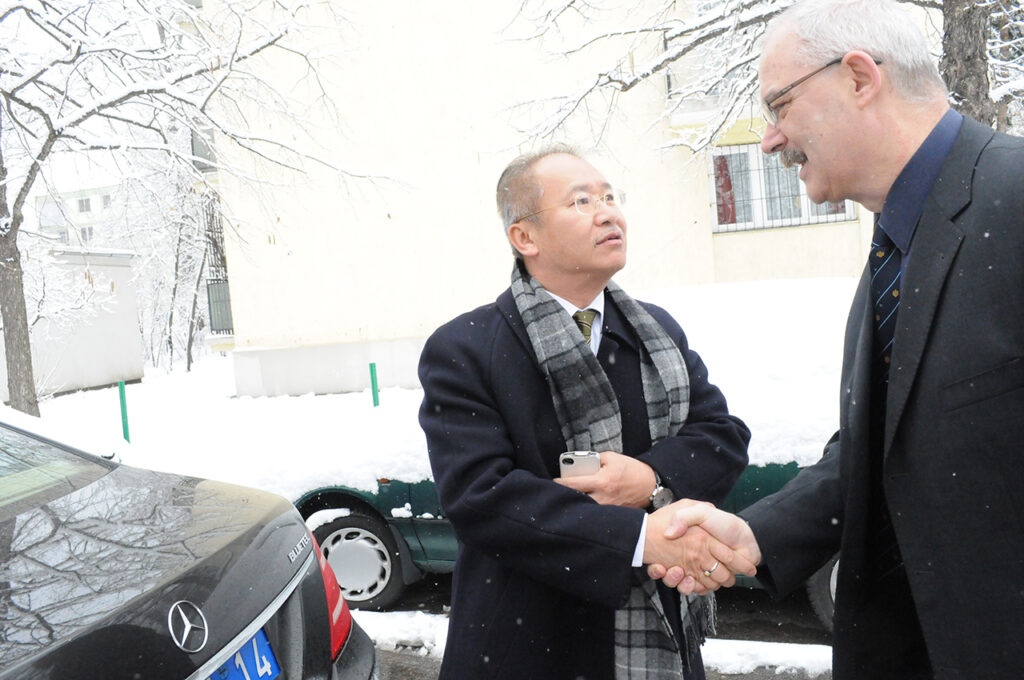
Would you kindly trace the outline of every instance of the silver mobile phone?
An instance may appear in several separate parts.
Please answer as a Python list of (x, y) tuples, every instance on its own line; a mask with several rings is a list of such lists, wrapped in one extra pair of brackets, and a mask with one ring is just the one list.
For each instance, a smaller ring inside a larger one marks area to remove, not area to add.
[(600, 453), (592, 451), (568, 451), (559, 455), (560, 477), (566, 477), (579, 476), (595, 474), (600, 470)]

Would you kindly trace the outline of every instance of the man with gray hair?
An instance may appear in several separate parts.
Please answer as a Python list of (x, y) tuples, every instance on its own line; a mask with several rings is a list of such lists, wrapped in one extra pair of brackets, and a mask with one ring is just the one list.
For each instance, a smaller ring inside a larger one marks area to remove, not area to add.
[[(420, 414), (441, 504), (460, 541), (452, 588), (452, 608), (441, 679), (704, 679), (699, 647), (713, 624), (713, 601), (707, 597), (686, 597), (648, 578), (641, 565), (683, 561), (690, 544), (699, 542), (700, 529), (678, 542), (663, 538), (670, 514), (663, 507), (674, 497), (694, 497), (721, 503), (746, 465), (749, 432), (729, 409), (678, 324), (663, 309), (636, 301), (610, 280), (626, 263), (626, 225), (621, 196), (593, 166), (564, 146), (515, 159), (501, 176), (496, 194), (507, 237), (515, 253), (511, 287), (495, 300), (440, 327), (427, 342), (418, 369), (425, 394)], [(581, 477), (561, 474), (560, 453), (597, 451), (600, 468)], [(731, 585), (733, 575), (724, 569), (714, 576)]]
[[(760, 83), (767, 124), (761, 149), (798, 165), (812, 201), (856, 200), (876, 214), (876, 226), (866, 268), (854, 298), (846, 332), (840, 396), (840, 429), (827, 444), (822, 459), (781, 490), (734, 516), (701, 504), (680, 504), (669, 535), (679, 535), (698, 525), (758, 565), (758, 579), (777, 596), (793, 591), (841, 548), (835, 593), (834, 680), (1020, 678), (1024, 636), (1018, 630), (1024, 614), (1024, 472), (1020, 459), (1024, 427), (1024, 140), (998, 133), (951, 110), (925, 41), (913, 23), (892, 0), (803, 0), (779, 16), (766, 36), (760, 63)], [(709, 553), (669, 570), (665, 582), (687, 591), (717, 587), (701, 570), (713, 559), (729, 560)], [(649, 570), (655, 578), (667, 572), (660, 565)]]

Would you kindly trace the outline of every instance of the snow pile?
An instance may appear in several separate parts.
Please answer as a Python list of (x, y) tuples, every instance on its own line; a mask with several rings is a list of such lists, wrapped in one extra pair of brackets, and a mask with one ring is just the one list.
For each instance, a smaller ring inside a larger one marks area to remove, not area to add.
[[(75, 393), (42, 403), (43, 424), (30, 419), (28, 425), (97, 453), (116, 453), (129, 464), (223, 480), (270, 490), (292, 499), (313, 488), (337, 483), (373, 492), (380, 477), (413, 482), (431, 478), (425, 443), (417, 418), (422, 390), (393, 388), (380, 391), (380, 407), (373, 406), (370, 392), (266, 398), (235, 397), (231, 358), (213, 357), (198, 362), (191, 374), (148, 374), (142, 383), (126, 386), (131, 446), (120, 440), (121, 423), (117, 388)], [(817, 460), (824, 444), (837, 427), (838, 381), (844, 321), (854, 282), (848, 278), (707, 285), (637, 295), (665, 307), (678, 319), (709, 368), (711, 380), (723, 389), (733, 413), (744, 419), (753, 432), (750, 452), (751, 464), (797, 461), (804, 466)], [(3, 408), (0, 417), (20, 422), (19, 415)], [(802, 298), (800, 309), (793, 310), (795, 298)]]
[[(149, 468), (190, 474), (269, 490), (294, 500), (307, 490), (337, 483), (373, 492), (380, 477), (416, 482), (431, 477), (424, 438), (416, 416), (422, 396), (421, 390), (383, 389), (379, 407), (373, 408), (370, 392), (344, 394), (265, 398), (235, 397), (231, 358), (211, 357), (195, 364), (192, 374), (147, 375), (142, 383), (126, 386), (131, 445), (110, 445), (122, 432), (117, 388), (74, 393), (41, 404), (44, 423), (53, 425), (54, 432), (90, 433), (92, 442), (106, 439), (105, 445), (86, 447), (81, 436), (54, 437), (75, 442), (95, 452), (117, 450), (124, 463)], [(5, 420), (10, 409), (0, 413)]]
[[(810, 677), (831, 672), (832, 650), (829, 646), (759, 642), (738, 640), (710, 639), (701, 647), (705, 667), (723, 674), (747, 674), (758, 668), (774, 668), (776, 673), (796, 672), (802, 670)], [(410, 651), (419, 655), (441, 658), (444, 652), (448, 625), (447, 616), (417, 612), (378, 613), (354, 610), (353, 616), (379, 648), (391, 651)]]
[(749, 673), (760, 667), (774, 668), (776, 673), (791, 673), (803, 670), (810, 677), (831, 672), (832, 652), (831, 646), (816, 645), (756, 642), (752, 641), (712, 639), (707, 641), (702, 648), (702, 654), (706, 668), (715, 670), (723, 674), (738, 674)]
[[(710, 639), (701, 647), (705, 667), (726, 675), (751, 673), (758, 668), (774, 668), (776, 673), (793, 673), (803, 670), (810, 678), (831, 672), (832, 650), (829, 646), (759, 642), (739, 640)], [(379, 648), (391, 651), (404, 651), (439, 658), (443, 656), (448, 626), (448, 617), (421, 612), (404, 612), (382, 613), (353, 611), (353, 616)]]
[(423, 612), (390, 612), (384, 613), (353, 610), (352, 614), (358, 623), (375, 643), (378, 648), (393, 651), (412, 651), (423, 656), (434, 656), (441, 659), (444, 651), (448, 628), (448, 619), (445, 615), (431, 614)]
[(794, 461), (807, 466), (820, 458), (824, 444), (838, 428), (839, 382), (845, 324), (857, 280), (849, 278), (766, 281), (706, 285), (637, 294), (641, 298), (666, 308), (683, 327), (692, 348), (698, 352), (708, 367), (710, 380), (724, 391), (731, 412), (744, 420), (753, 434), (749, 452), (751, 465)]

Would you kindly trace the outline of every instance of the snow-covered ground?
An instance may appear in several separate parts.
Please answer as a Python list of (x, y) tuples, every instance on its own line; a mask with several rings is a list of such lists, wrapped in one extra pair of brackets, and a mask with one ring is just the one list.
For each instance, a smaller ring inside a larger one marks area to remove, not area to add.
[[(370, 393), (264, 398), (234, 397), (231, 357), (209, 357), (198, 362), (191, 373), (148, 374), (141, 383), (126, 386), (131, 445), (122, 440), (118, 390), (114, 388), (78, 393), (44, 401), (41, 422), (0, 406), (0, 420), (16, 423), (96, 453), (116, 452), (124, 462), (153, 469), (180, 472), (267, 489), (293, 499), (309, 488), (334, 482), (373, 491), (380, 477), (416, 482), (430, 476), (425, 445), (416, 417), (421, 391), (395, 388), (381, 390), (379, 407), (374, 407)], [(805, 465), (816, 460), (837, 423), (839, 366), (844, 324), (855, 281), (845, 278), (706, 285), (636, 294), (669, 310), (686, 330), (691, 344), (708, 365), (711, 379), (724, 390), (732, 412), (745, 420), (753, 432), (750, 454), (752, 465), (795, 460)], [(725, 674), (764, 665), (805, 669), (812, 675), (830, 667), (830, 651), (827, 647), (712, 640), (705, 647), (705, 663)], [(443, 654), (447, 619), (422, 613), (355, 613), (356, 618), (382, 648), (413, 644), (428, 654)]]
[[(744, 674), (762, 667), (774, 668), (776, 673), (804, 671), (807, 677), (813, 678), (831, 670), (831, 647), (820, 645), (773, 643), (740, 640), (710, 639), (701, 647), (705, 667), (723, 674)], [(355, 611), (354, 616), (379, 647), (385, 649), (414, 649), (422, 655), (442, 656), (447, 632), (447, 617), (420, 612), (396, 612), (380, 613)]]

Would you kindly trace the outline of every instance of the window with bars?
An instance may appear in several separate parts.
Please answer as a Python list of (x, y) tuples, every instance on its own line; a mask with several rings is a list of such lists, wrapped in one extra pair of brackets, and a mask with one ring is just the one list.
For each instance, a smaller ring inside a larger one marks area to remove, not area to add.
[(798, 167), (784, 168), (777, 154), (765, 155), (757, 144), (716, 147), (711, 154), (711, 175), (714, 179), (714, 197), (717, 215), (714, 233), (733, 232), (854, 220), (856, 216), (854, 204), (850, 201), (816, 204), (808, 199), (803, 184), (798, 180)]
[(206, 257), (208, 311), (210, 323), (210, 331), (216, 335), (233, 335), (233, 325), (227, 267), (224, 247), (223, 228), (218, 197), (211, 192), (204, 197), (204, 216), (206, 223), (207, 252)]

